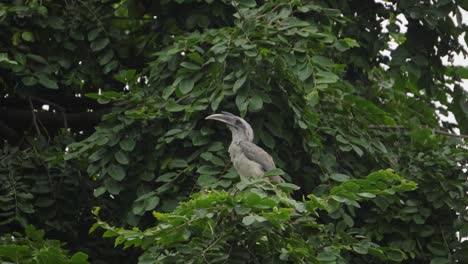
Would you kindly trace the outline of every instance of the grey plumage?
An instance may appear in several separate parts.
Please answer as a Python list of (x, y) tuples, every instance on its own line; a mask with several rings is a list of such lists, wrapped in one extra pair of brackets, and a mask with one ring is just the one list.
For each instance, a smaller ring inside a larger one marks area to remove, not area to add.
[[(266, 172), (276, 168), (275, 164), (271, 156), (265, 151), (252, 142), (254, 137), (253, 131), (250, 125), (244, 119), (227, 112), (223, 112), (220, 114), (214, 114), (206, 117), (206, 119), (219, 121), (225, 123), (231, 131), (232, 139), (229, 149), (231, 160), (235, 169), (242, 178), (253, 177), (263, 177)], [(280, 177), (274, 176), (270, 178), (273, 182), (280, 183), (285, 181)]]
[(268, 171), (273, 169), (276, 168), (276, 167), (272, 158), (268, 153), (261, 148), (254, 144), (254, 143), (246, 141), (240, 141), (239, 145), (244, 154), (247, 158), (256, 162), (259, 163), (264, 171)]

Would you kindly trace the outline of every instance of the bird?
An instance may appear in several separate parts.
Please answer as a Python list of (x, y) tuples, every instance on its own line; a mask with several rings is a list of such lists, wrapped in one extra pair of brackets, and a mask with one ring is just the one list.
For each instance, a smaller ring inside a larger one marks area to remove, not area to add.
[[(231, 132), (232, 136), (232, 140), (228, 150), (234, 168), (242, 179), (248, 179), (264, 177), (264, 174), (276, 167), (272, 157), (263, 149), (253, 143), (254, 133), (250, 124), (242, 118), (231, 113), (223, 111), (221, 113), (209, 115), (204, 119), (209, 120), (215, 120), (225, 123)], [(284, 180), (278, 175), (269, 177), (272, 183), (284, 183)]]

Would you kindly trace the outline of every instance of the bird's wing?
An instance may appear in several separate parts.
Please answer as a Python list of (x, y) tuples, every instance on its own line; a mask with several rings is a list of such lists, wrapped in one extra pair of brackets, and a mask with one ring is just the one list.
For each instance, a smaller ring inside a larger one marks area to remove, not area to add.
[[(242, 141), (238, 143), (244, 155), (249, 159), (261, 165), (262, 169), (266, 172), (276, 168), (275, 164), (271, 156), (265, 151), (264, 150), (253, 143), (248, 141)], [(281, 177), (277, 176), (273, 176), (272, 179), (276, 182), (284, 182), (284, 181)]]
[(272, 158), (267, 152), (253, 143), (246, 141), (241, 141), (240, 140), (239, 145), (241, 148), (243, 154), (249, 159), (261, 165), (263, 170), (265, 171), (265, 172), (273, 169), (276, 167)]

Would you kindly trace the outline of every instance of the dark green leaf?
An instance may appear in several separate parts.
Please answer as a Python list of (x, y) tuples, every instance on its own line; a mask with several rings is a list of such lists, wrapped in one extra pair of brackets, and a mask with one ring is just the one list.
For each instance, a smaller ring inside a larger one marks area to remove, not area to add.
[(192, 91), (193, 88), (195, 83), (194, 79), (183, 79), (179, 84), (179, 89), (182, 94), (186, 94)]
[(129, 160), (128, 153), (121, 150), (119, 150), (119, 151), (115, 153), (115, 158), (119, 164), (127, 165), (129, 164)]
[(51, 79), (48, 76), (42, 75), (40, 77), (39, 75), (39, 80), (38, 80), (41, 85), (47, 88), (52, 89), (57, 89), (59, 88), (57, 83), (56, 81)]
[(192, 52), (192, 53), (187, 54), (187, 57), (198, 64), (201, 65), (205, 62), (203, 58), (197, 53), (196, 52)]
[(185, 68), (193, 71), (197, 71), (201, 69), (201, 67), (199, 65), (188, 62), (183, 62), (182, 61), (181, 66)]
[(113, 164), (109, 166), (108, 171), (109, 174), (114, 180), (119, 181), (123, 180), (124, 179), (126, 174), (124, 168), (119, 165), (118, 165)]
[(106, 189), (105, 188), (101, 186), (101, 187), (96, 188), (93, 193), (95, 197), (99, 197), (100, 196), (104, 193), (105, 193)]
[(212, 184), (216, 182), (217, 180), (217, 178), (211, 175), (202, 175), (198, 178), (197, 183), (201, 186), (207, 186)]
[(275, 168), (265, 173), (264, 176), (265, 177), (278, 176), (286, 174), (283, 172), (285, 171), (283, 171), (279, 168)]
[(289, 183), (280, 183), (276, 185), (278, 186), (277, 187), (281, 189), (289, 192), (290, 191), (295, 190), (299, 190), (300, 188), (299, 186)]
[(24, 77), (20, 80), (22, 81), (24, 85), (28, 86), (32, 86), (36, 84), (37, 84), (37, 80), (32, 76), (26, 76), (28, 77)]
[(298, 76), (301, 81), (304, 81), (309, 78), (312, 74), (313, 70), (312, 71), (312, 66), (310, 64), (306, 64), (304, 68), (303, 69), (299, 71)]
[(241, 6), (246, 7), (255, 7), (256, 5), (256, 1), (254, 0), (240, 0), (238, 1)]
[(234, 92), (237, 92), (244, 84), (247, 78), (247, 75), (243, 75), (243, 76), (237, 79), (233, 85), (233, 88)]
[(110, 42), (111, 41), (107, 38), (101, 38), (92, 42), (90, 46), (93, 51), (99, 51), (105, 48)]
[(134, 150), (136, 143), (134, 139), (129, 137), (126, 138), (119, 142), (119, 144), (121, 148), (122, 149), (129, 152)]
[(334, 173), (330, 175), (330, 178), (336, 181), (341, 182), (345, 182), (349, 180), (350, 178), (350, 177), (344, 174), (338, 173)]

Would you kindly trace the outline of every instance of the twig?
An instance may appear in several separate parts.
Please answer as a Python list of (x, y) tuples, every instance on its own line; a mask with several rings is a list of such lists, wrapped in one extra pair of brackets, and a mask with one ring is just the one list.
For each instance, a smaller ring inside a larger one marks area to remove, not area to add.
[(208, 251), (222, 238), (224, 237), (222, 236), (220, 236), (215, 240), (201, 253), (205, 261), (206, 261), (205, 255), (207, 251)]
[(34, 112), (34, 107), (31, 100), (31, 97), (28, 97), (29, 104), (31, 109), (32, 116), (32, 120), (36, 130), (38, 134), (38, 135), (42, 135), (40, 131), (40, 129), (37, 122), (36, 115), (35, 110)]
[(45, 99), (34, 97), (31, 98), (36, 101), (37, 101), (53, 106), (59, 110), (61, 111), (64, 124), (64, 128), (67, 129), (68, 129), (68, 124), (65, 111), (65, 108), (51, 101)]
[(449, 245), (447, 242), (446, 238), (445, 237), (444, 231), (443, 231), (441, 226), (439, 223), (439, 229), (440, 229), (443, 240), (447, 248), (448, 252), (448, 256), (450, 261), (452, 260), (452, 256)]
[(41, 121), (40, 119), (37, 119), (38, 124), (41, 126), (46, 135), (48, 139), (48, 142), (51, 142), (51, 138), (46, 127), (45, 126)]
[[(375, 129), (402, 129), (406, 130), (410, 129), (410, 128), (400, 125), (369, 125), (368, 128)], [(468, 139), (468, 135), (458, 134), (451, 133), (447, 132), (441, 130), (431, 129), (433, 133), (434, 133), (447, 136), (459, 138)], [(426, 126), (425, 126), (421, 126), (424, 128), (430, 128)]]
[(126, 17), (114, 16), (109, 18), (113, 19), (124, 20), (129, 20), (146, 21), (151, 21), (156, 22), (157, 20), (158, 19), (150, 18), (138, 18)]

